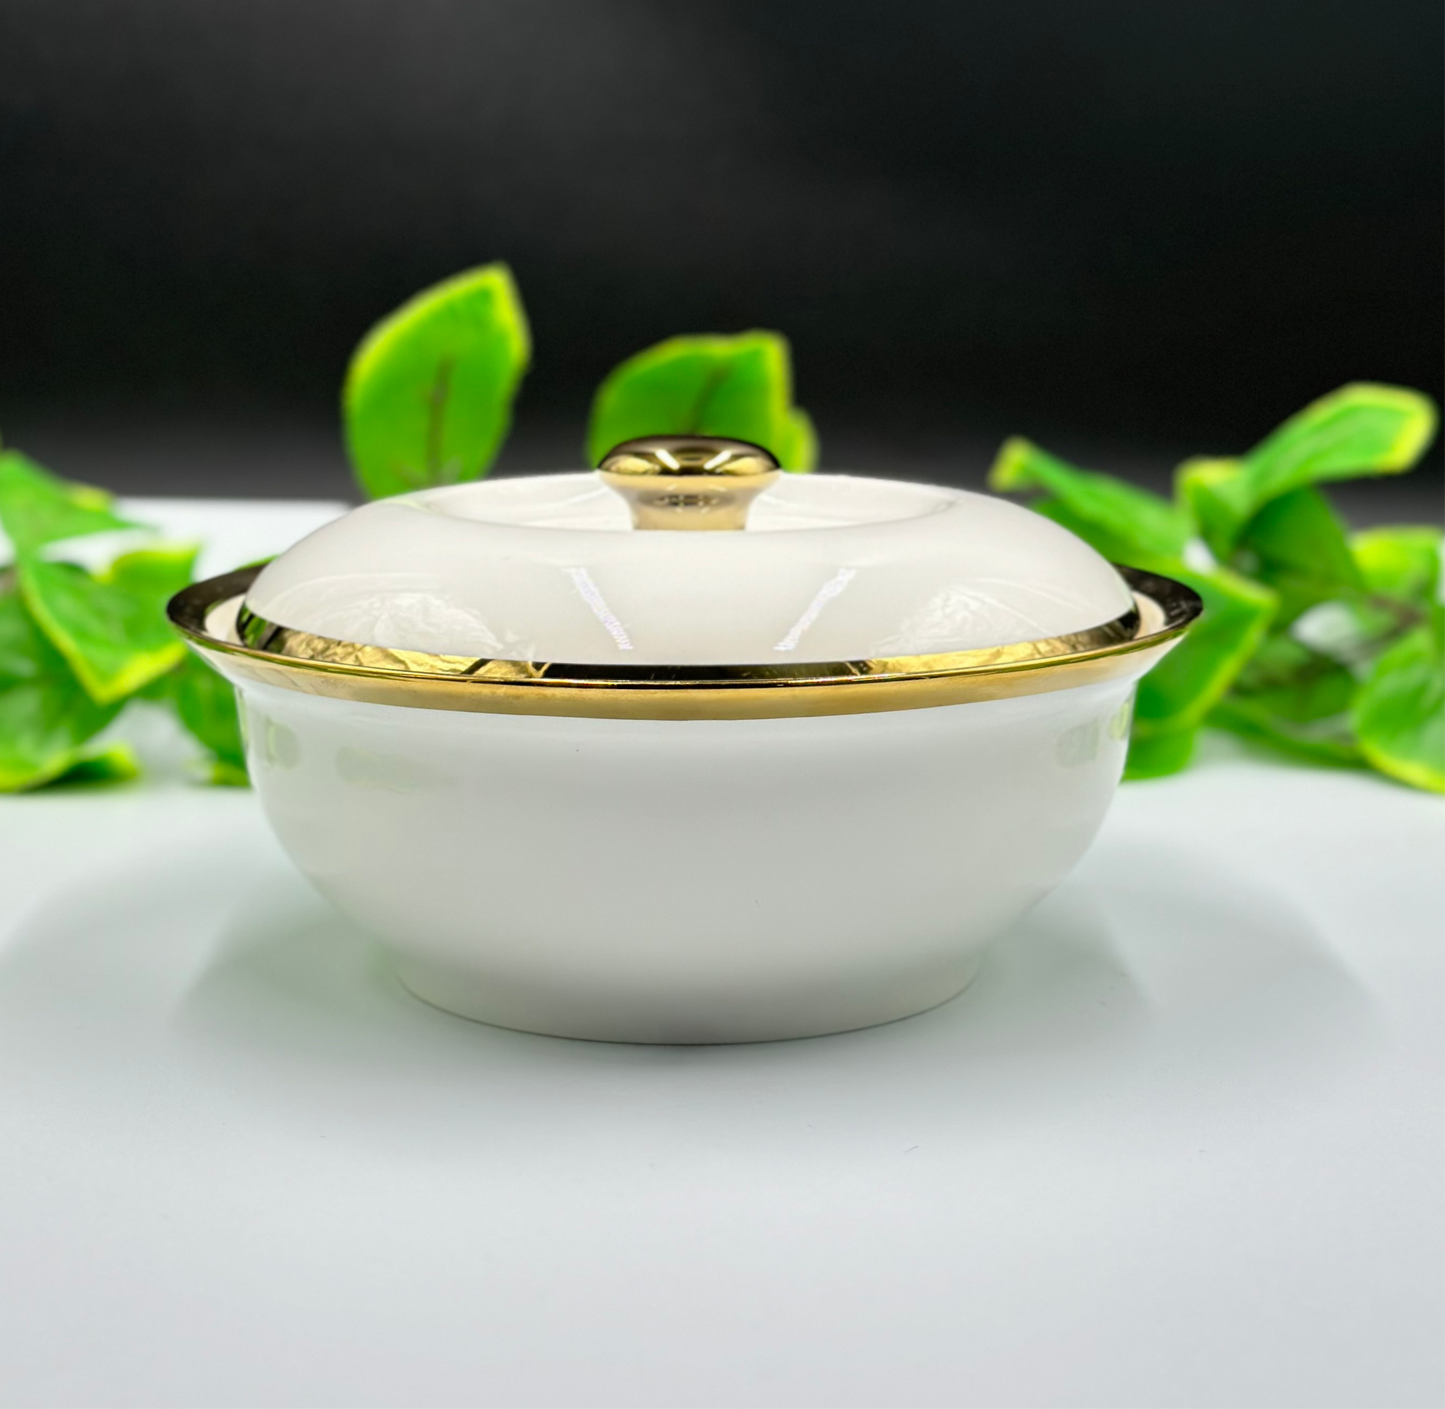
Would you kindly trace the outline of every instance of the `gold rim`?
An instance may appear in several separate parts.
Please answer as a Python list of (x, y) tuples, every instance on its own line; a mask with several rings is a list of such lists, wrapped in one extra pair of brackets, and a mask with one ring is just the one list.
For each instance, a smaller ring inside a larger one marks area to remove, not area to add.
[[(1068, 636), (962, 652), (838, 662), (701, 667), (630, 667), (508, 661), (397, 650), (335, 640), (265, 622), (238, 605), (261, 569), (252, 567), (194, 584), (170, 599), (167, 615), (193, 648), (229, 678), (358, 702), (471, 712), (673, 720), (771, 718), (900, 710), (1048, 692), (1143, 673), (1197, 618), (1203, 605), (1192, 589), (1171, 579), (1125, 567), (1118, 569), (1134, 592), (1136, 607), (1112, 623)], [(217, 608), (236, 602), (239, 640), (211, 634), (207, 621)]]

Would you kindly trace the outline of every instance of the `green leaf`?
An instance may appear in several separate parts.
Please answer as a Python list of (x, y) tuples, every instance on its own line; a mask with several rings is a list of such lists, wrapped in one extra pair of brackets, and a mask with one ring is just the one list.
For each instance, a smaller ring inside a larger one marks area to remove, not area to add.
[(0, 593), (0, 685), (41, 679), (49, 665), (54, 665), (55, 655), (53, 649), (31, 621), (18, 594), (12, 587)]
[(1036, 491), (1048, 495), (1049, 516), (1064, 522), (1113, 560), (1144, 568), (1161, 559), (1179, 559), (1194, 531), (1189, 517), (1163, 498), (1108, 475), (1086, 471), (1068, 464), (1021, 437), (1013, 437), (1002, 446), (989, 473), (989, 487), (1000, 492)]
[(1440, 580), (1440, 530), (1428, 526), (1374, 529), (1353, 536), (1351, 546), (1360, 582), (1360, 588), (1314, 606), (1293, 623), (1294, 636), (1359, 673), (1405, 632), (1426, 622), (1437, 598)]
[(1134, 739), (1195, 728), (1223, 695), (1265, 636), (1278, 605), (1278, 595), (1224, 567), (1201, 573), (1184, 565), (1178, 558), (1146, 550), (1136, 537), (1120, 538), (1107, 524), (1075, 514), (1072, 500), (1048, 499), (1034, 503), (1033, 507), (1086, 540), (1105, 557), (1168, 575), (1194, 588), (1204, 600), (1204, 613), (1188, 634), (1141, 682), (1135, 710)]
[(1312, 722), (1303, 722), (1281, 716), (1254, 699), (1231, 695), (1219, 703), (1208, 717), (1207, 723), (1227, 730), (1252, 742), (1272, 748), (1321, 766), (1358, 767), (1363, 763), (1363, 757), (1346, 719)]
[(1365, 757), (1375, 769), (1418, 788), (1445, 793), (1445, 612), (1436, 606), (1431, 621), (1409, 631), (1379, 657), (1361, 687), (1353, 711), (1353, 722)]
[(1338, 661), (1307, 646), (1286, 634), (1270, 633), (1238, 675), (1231, 698), (1247, 703), (1251, 708), (1299, 725), (1343, 716), (1348, 711), (1357, 686), (1354, 674)]
[(1437, 418), (1433, 403), (1424, 394), (1407, 388), (1373, 383), (1351, 383), (1315, 401), (1281, 425), (1245, 457), (1245, 471), (1253, 500), (1258, 503), (1303, 485), (1373, 473), (1398, 472), (1412, 467), (1434, 436)]
[(1196, 458), (1183, 463), (1176, 472), (1176, 493), (1195, 518), (1206, 544), (1217, 558), (1265, 582), (1281, 594), (1280, 622), (1289, 622), (1316, 603), (1363, 588), (1363, 580), (1342, 523), (1323, 494), (1309, 485), (1291, 490), (1265, 502), (1241, 522), (1239, 506), (1246, 472), (1241, 461)]
[(113, 514), (113, 497), (105, 491), (60, 479), (17, 451), (0, 452), (0, 524), (14, 547), (17, 558), (28, 556), (52, 542), (96, 532), (135, 528), (133, 524)]
[(12, 591), (0, 596), (0, 792), (11, 792), (39, 786), (66, 773), (84, 757), (87, 743), (119, 712), (120, 704), (98, 705), (83, 690), (60, 655), (31, 620), (18, 593)]
[(1135, 710), (1135, 735), (1144, 737), (1199, 725), (1230, 686), (1264, 638), (1279, 601), (1274, 592), (1224, 568), (1205, 574), (1175, 566), (1171, 574), (1195, 589), (1204, 600), (1203, 614), (1180, 644), (1141, 680)]
[(1368, 591), (1406, 603), (1424, 605), (1436, 599), (1440, 583), (1442, 540), (1441, 530), (1428, 526), (1402, 526), (1371, 529), (1353, 535), (1351, 545), (1358, 570)]
[(1273, 499), (1308, 485), (1369, 474), (1396, 473), (1412, 467), (1436, 431), (1436, 413), (1432, 402), (1421, 393), (1405, 388), (1369, 383), (1353, 383), (1315, 401), (1277, 428), (1242, 459), (1239, 474), (1217, 478), (1207, 486), (1213, 501), (1209, 514), (1200, 516), (1211, 546), (1219, 557), (1230, 549), (1256, 513)]
[(815, 426), (810, 417), (802, 408), (790, 407), (785, 432), (776, 454), (782, 468), (795, 472), (809, 472), (815, 468), (819, 449)]
[(1350, 670), (1285, 633), (1270, 633), (1238, 676), (1232, 691), (1214, 707), (1205, 721), (1249, 740), (1326, 766), (1358, 766), (1363, 762), (1348, 714), (1358, 685)]
[(1238, 530), (1237, 511), (1224, 487), (1237, 480), (1241, 472), (1241, 463), (1235, 459), (1197, 457), (1185, 461), (1175, 470), (1175, 496), (1180, 508), (1192, 518), (1204, 543), (1217, 558), (1228, 559)]
[(521, 301), (507, 265), (498, 263), (467, 271), (422, 292), (378, 324), (361, 340), (348, 369), (342, 394), (346, 441), (358, 482), (369, 497), (378, 498), (417, 489), (475, 479), (487, 472), (509, 428), (512, 401), (530, 358), (530, 334)]
[(198, 657), (188, 653), (181, 665), (166, 679), (170, 697), (182, 722), (189, 732), (215, 756), (215, 767), (228, 775), (215, 781), (244, 784), (246, 780), (245, 754), (234, 689), (226, 680)]
[(1170, 575), (1172, 569), (1178, 565), (1178, 559), (1171, 555), (1151, 552), (1126, 535), (1114, 532), (1106, 526), (1079, 516), (1064, 501), (1056, 499), (1036, 499), (1028, 506), (1035, 512), (1054, 521), (1085, 541), (1108, 560)]
[(46, 663), (55, 653), (30, 620), (12, 580), (0, 589), (0, 686), (39, 679), (43, 675)]
[(192, 544), (176, 544), (150, 547), (124, 554), (114, 559), (106, 570), (99, 575), (102, 580), (130, 592), (147, 597), (163, 612), (169, 599), (192, 581), (199, 546)]
[(1365, 585), (1343, 526), (1322, 492), (1306, 486), (1269, 501), (1250, 521), (1239, 540), (1231, 565), (1273, 589), (1281, 598), (1275, 626), (1286, 625), (1316, 603), (1361, 590)]
[(1187, 726), (1182, 728), (1149, 734), (1133, 733), (1131, 737), (1123, 776), (1126, 781), (1135, 781), (1170, 775), (1184, 769), (1191, 759), (1198, 732), (1197, 726)]
[(793, 404), (790, 346), (779, 333), (755, 330), (736, 335), (697, 335), (674, 337), (641, 351), (620, 364), (602, 382), (593, 403), (586, 453), (595, 465), (617, 444), (642, 436), (672, 434), (729, 437), (764, 446), (788, 469), (807, 470), (816, 459), (817, 445), (810, 419)]
[(186, 653), (166, 619), (163, 606), (170, 592), (153, 579), (140, 586), (98, 578), (72, 564), (30, 559), (22, 562), (19, 571), (20, 588), (30, 613), (95, 702), (102, 705), (123, 699), (174, 667)]
[(132, 749), (124, 743), (118, 743), (83, 756), (50, 783), (51, 787), (59, 786), (109, 784), (132, 781), (141, 775), (140, 765)]

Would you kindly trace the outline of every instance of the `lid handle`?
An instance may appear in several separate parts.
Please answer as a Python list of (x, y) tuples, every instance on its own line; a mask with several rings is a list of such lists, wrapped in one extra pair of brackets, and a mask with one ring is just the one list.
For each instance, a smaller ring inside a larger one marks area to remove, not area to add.
[(767, 450), (745, 441), (691, 436), (655, 436), (630, 440), (615, 447), (603, 459), (597, 471), (602, 481), (629, 501), (634, 529), (701, 530), (743, 530), (752, 501), (780, 476), (779, 463)]

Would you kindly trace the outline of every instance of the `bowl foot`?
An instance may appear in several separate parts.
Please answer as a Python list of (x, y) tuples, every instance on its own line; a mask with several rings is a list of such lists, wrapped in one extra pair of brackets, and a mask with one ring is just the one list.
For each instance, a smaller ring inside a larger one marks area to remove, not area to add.
[(518, 986), (404, 957), (395, 960), (399, 976), (411, 994), (444, 1011), (497, 1027), (537, 1034), (603, 1042), (674, 1045), (729, 1044), (797, 1039), (861, 1029), (916, 1015), (956, 997), (975, 977), (981, 957), (977, 950), (923, 974), (900, 976), (848, 991), (820, 989), (782, 993), (772, 990), (737, 995), (694, 991), (686, 995), (597, 993), (535, 988), (522, 992)]

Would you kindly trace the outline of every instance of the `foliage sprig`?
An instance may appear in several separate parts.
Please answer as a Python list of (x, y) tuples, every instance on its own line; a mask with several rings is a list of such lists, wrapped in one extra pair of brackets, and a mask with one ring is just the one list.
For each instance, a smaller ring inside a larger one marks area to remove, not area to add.
[(59, 479), (17, 451), (0, 451), (0, 524), (13, 549), (13, 562), (0, 570), (0, 792), (23, 791), (54, 782), (113, 781), (134, 777), (140, 768), (131, 749), (103, 734), (131, 700), (143, 699), (169, 706), (207, 751), (212, 781), (245, 783), (246, 772), (232, 689), (184, 647), (167, 623), (163, 609), (168, 598), (191, 581), (196, 547), (153, 543), (116, 554), (98, 571), (66, 558), (67, 547), (89, 536), (141, 528), (115, 514), (112, 497), (102, 490)]
[(1319, 487), (1322, 482), (1404, 471), (1416, 462), (1434, 436), (1437, 412), (1428, 398), (1407, 388), (1356, 382), (1311, 403), (1238, 459), (1196, 458), (1179, 465), (1172, 500), (1103, 474), (1074, 467), (1019, 437), (1004, 443), (989, 475), (992, 489), (1031, 494), (1033, 508), (1069, 528), (1114, 561), (1183, 579), (1204, 597), (1206, 614), (1180, 645), (1140, 683), (1126, 777), (1172, 774), (1188, 764), (1201, 728), (1213, 725), (1321, 765), (1368, 766), (1416, 787), (1445, 792), (1445, 611), (1441, 605), (1441, 532), (1426, 526), (1385, 527), (1350, 534)]

